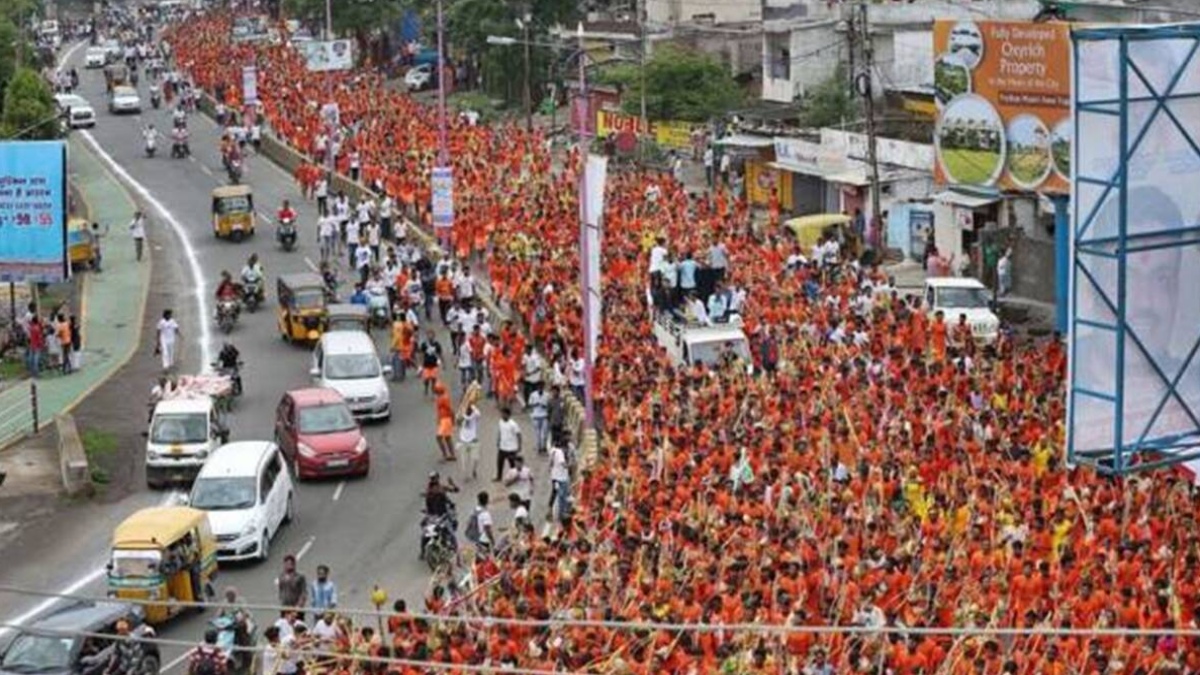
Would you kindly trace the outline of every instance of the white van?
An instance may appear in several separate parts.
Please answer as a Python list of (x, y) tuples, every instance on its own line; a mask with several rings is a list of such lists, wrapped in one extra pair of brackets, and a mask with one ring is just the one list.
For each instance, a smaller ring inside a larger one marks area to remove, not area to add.
[(752, 363), (749, 344), (738, 317), (728, 323), (716, 323), (711, 325), (687, 324), (677, 320), (667, 310), (655, 314), (653, 329), (657, 342), (666, 351), (677, 366), (686, 367), (698, 362), (711, 366), (719, 364), (725, 351), (730, 351), (746, 364)]
[(256, 559), (265, 561), (269, 557), (270, 542), (282, 526), (294, 519), (294, 485), (276, 445), (267, 441), (242, 441), (223, 445), (214, 452), (196, 477), (188, 499), (189, 506), (206, 512), (218, 546), (217, 557), (221, 561)]
[(228, 438), (228, 430), (212, 399), (207, 397), (162, 400), (156, 404), (148, 430), (145, 463), (147, 486), (157, 488), (173, 482), (190, 482), (200, 470), (211, 453)]
[(976, 342), (985, 345), (995, 343), (999, 336), (1000, 320), (993, 310), (993, 306), (991, 293), (983, 283), (976, 279), (965, 277), (930, 277), (925, 280), (923, 296), (925, 309), (931, 319), (940, 310), (943, 314), (944, 321), (951, 326), (957, 324), (960, 316), (965, 316)]
[(391, 376), (391, 367), (381, 363), (370, 335), (361, 331), (337, 331), (324, 332), (313, 352), (310, 374), (317, 386), (330, 388), (341, 394), (353, 414), (357, 417), (375, 420), (387, 420), (390, 416), (390, 394), (386, 377)]

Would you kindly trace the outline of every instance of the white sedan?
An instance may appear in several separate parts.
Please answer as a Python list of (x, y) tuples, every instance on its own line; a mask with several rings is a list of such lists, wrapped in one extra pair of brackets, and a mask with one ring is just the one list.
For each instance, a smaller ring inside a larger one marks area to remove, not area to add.
[(96, 123), (96, 117), (93, 109), (86, 99), (74, 94), (57, 94), (55, 98), (59, 109), (66, 114), (66, 122), (70, 129), (89, 127), (94, 127)]
[(113, 89), (109, 104), (109, 111), (114, 114), (127, 113), (140, 113), (141, 109), (141, 102), (137, 90), (129, 86), (118, 86)]
[(419, 91), (424, 89), (432, 83), (433, 75), (433, 66), (428, 64), (423, 64), (414, 67), (407, 71), (404, 78), (405, 84), (409, 91)]
[(89, 69), (102, 68), (109, 62), (109, 51), (103, 47), (89, 47), (85, 55), (85, 67)]

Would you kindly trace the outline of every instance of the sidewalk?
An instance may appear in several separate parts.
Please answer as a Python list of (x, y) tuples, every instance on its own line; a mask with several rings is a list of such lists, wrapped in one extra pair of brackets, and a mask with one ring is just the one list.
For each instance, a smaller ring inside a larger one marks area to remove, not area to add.
[[(124, 236), (127, 223), (132, 219), (135, 207), (127, 192), (103, 167), (82, 142), (70, 141), (69, 178), (78, 188), (94, 221), (109, 227), (108, 237), (102, 238), (103, 272), (82, 271), (79, 308), (84, 346), (81, 369), (69, 375), (47, 374), (37, 380), (37, 393), (39, 428), (44, 430), (53, 424), (55, 416), (70, 411), (128, 362), (138, 348), (151, 271), (150, 262), (136, 263), (132, 246)], [(4, 497), (27, 491), (42, 492), (49, 488), (47, 475), (58, 476), (58, 456), (53, 450), (54, 443), (43, 433), (0, 451), (0, 471), (8, 471), (10, 475), (4, 487)], [(28, 477), (33, 484), (22, 485)], [(57, 481), (48, 481), (57, 489)], [(28, 391), (21, 386), (18, 393)]]

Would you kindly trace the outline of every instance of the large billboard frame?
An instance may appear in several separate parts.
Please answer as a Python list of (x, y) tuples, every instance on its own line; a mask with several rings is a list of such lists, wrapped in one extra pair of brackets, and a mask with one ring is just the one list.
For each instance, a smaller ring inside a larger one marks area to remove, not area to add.
[[(59, 283), (70, 279), (68, 230), (69, 208), (69, 193), (67, 173), (68, 148), (65, 141), (52, 140), (48, 141), (0, 141), (0, 282), (19, 283)], [(36, 236), (21, 228), (39, 228), (45, 231)], [(46, 185), (33, 195), (29, 194), (29, 185), (39, 186)], [(45, 202), (39, 201), (43, 189), (47, 191)], [(10, 156), (10, 150), (18, 154)]]
[[(1200, 360), (1200, 325), (1179, 321), (1180, 309), (1173, 314), (1165, 331), (1147, 322), (1130, 320), (1140, 304), (1153, 302), (1145, 290), (1169, 297), (1168, 304), (1195, 301), (1181, 288), (1130, 286), (1130, 275), (1144, 272), (1144, 253), (1172, 251), (1194, 255), (1200, 244), (1200, 225), (1180, 211), (1173, 227), (1144, 227), (1141, 210), (1147, 208), (1140, 185), (1147, 181), (1138, 151), (1152, 130), (1163, 135), (1157, 124), (1183, 137), (1183, 147), (1175, 148), (1191, 170), (1200, 165), (1200, 120), (1191, 109), (1191, 131), (1171, 105), (1194, 105), (1200, 95), (1195, 81), (1188, 82), (1193, 91), (1176, 91), (1187, 71), (1200, 65), (1200, 23), (1165, 26), (1123, 26), (1072, 30), (1072, 112), (1075, 139), (1115, 120), (1116, 166), (1081, 159), (1083, 143), (1072, 149), (1072, 189), (1068, 390), (1066, 452), (1068, 464), (1088, 465), (1102, 473), (1116, 476), (1179, 464), (1200, 458), (1200, 400), (1195, 391), (1181, 390), (1186, 375)], [(1115, 42), (1115, 85), (1109, 84), (1104, 95), (1096, 95), (1102, 87), (1081, 86), (1081, 62), (1091, 66), (1106, 59), (1080, 53), (1086, 49), (1102, 55), (1107, 43)], [(1178, 65), (1148, 76), (1129, 51), (1156, 40), (1164, 48), (1187, 52)], [(1111, 391), (1101, 390), (1087, 374), (1097, 352), (1107, 357), (1109, 349), (1099, 350), (1086, 341), (1112, 333)], [(1080, 419), (1080, 409), (1112, 410), (1109, 420)], [(1110, 432), (1111, 447), (1100, 447), (1079, 437)], [(1155, 431), (1168, 405), (1174, 412), (1168, 428)], [(1153, 85), (1154, 74), (1165, 78), (1165, 87)], [(1091, 313), (1080, 302), (1086, 293)], [(1089, 175), (1091, 166), (1098, 166), (1099, 176)], [(1102, 144), (1103, 138), (1090, 138), (1090, 142)], [(1167, 333), (1166, 341), (1154, 332)]]

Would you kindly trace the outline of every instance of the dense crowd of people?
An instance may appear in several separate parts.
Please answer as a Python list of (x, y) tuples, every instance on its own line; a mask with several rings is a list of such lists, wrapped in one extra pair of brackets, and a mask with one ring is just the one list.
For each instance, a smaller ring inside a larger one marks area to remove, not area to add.
[[(723, 190), (692, 195), (671, 175), (632, 170), (610, 174), (604, 223), (604, 324), (594, 387), (604, 429), (598, 460), (577, 481), (574, 507), (563, 535), (549, 540), (532, 531), (513, 557), (477, 574), (491, 580), (478, 601), (490, 616), (562, 620), (552, 628), (442, 624), (397, 615), (384, 634), (367, 637), (372, 653), (449, 662), (506, 664), (542, 670), (638, 673), (831, 673), (862, 672), (927, 673), (1179, 673), (1200, 671), (1200, 642), (1167, 635), (1145, 637), (1065, 635), (955, 636), (899, 631), (884, 636), (810, 633), (768, 634), (736, 628), (671, 632), (577, 626), (568, 618), (713, 625), (1078, 628), (1194, 628), (1200, 613), (1196, 498), (1188, 481), (1174, 473), (1157, 473), (1122, 482), (1062, 465), (1065, 353), (1059, 340), (1017, 341), (1007, 336), (987, 348), (895, 292), (881, 271), (839, 258), (809, 259), (789, 234), (757, 225), (747, 205)], [(334, 151), (339, 171), (349, 173), (352, 156), (363, 182), (386, 193), (419, 224), (429, 225), (430, 175), (437, 149), (436, 112), (388, 88), (371, 72), (311, 73), (286, 45), (232, 44), (228, 15), (208, 14), (169, 35), (179, 62), (199, 86), (237, 110), (241, 65), (257, 60), (261, 107), (272, 132), (313, 158), (296, 173), (307, 190), (323, 180), (319, 155)], [(581, 339), (575, 183), (580, 163), (577, 148), (555, 162), (540, 132), (453, 118), (448, 139), (457, 183), (453, 248), (457, 258), (483, 260), (493, 294), (521, 318), (536, 346), (558, 341), (576, 351)], [(676, 367), (653, 339), (646, 296), (653, 250), (659, 241), (677, 256), (722, 247), (724, 282), (745, 292), (741, 319), (753, 346), (754, 374), (739, 364)], [(337, 102), (341, 128), (331, 137), (325, 130), (320, 103)]]

